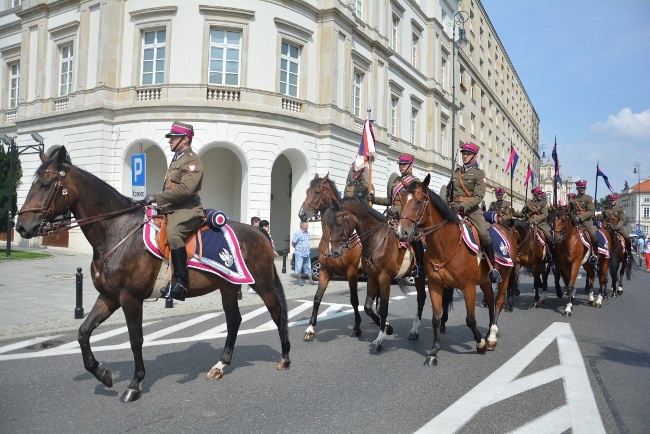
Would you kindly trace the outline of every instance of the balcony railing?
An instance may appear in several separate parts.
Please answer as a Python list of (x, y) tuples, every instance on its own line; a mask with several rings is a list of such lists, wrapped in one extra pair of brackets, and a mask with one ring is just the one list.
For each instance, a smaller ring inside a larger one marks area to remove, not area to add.
[(301, 112), (302, 107), (302, 103), (299, 101), (293, 100), (283, 96), (282, 101), (282, 109), (295, 112)]
[(54, 110), (56, 111), (60, 111), (68, 109), (69, 99), (68, 97), (63, 97), (65, 98), (61, 98), (54, 100)]
[(137, 90), (137, 101), (146, 101), (161, 100), (161, 88), (142, 88)]
[(10, 110), (5, 112), (5, 121), (7, 122), (15, 120), (17, 117), (17, 109), (13, 109), (15, 110)]
[(216, 101), (233, 102), (235, 103), (240, 102), (240, 89), (224, 88), (207, 88), (207, 101)]

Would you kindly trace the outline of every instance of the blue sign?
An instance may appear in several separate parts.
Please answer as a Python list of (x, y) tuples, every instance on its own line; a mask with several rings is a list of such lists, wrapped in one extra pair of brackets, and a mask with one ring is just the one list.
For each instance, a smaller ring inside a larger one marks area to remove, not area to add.
[(132, 199), (137, 200), (143, 200), (146, 193), (146, 154), (142, 153), (143, 154), (136, 154), (131, 157), (132, 186)]
[(641, 230), (637, 230), (636, 233), (636, 235), (640, 236), (644, 234), (643, 233)]

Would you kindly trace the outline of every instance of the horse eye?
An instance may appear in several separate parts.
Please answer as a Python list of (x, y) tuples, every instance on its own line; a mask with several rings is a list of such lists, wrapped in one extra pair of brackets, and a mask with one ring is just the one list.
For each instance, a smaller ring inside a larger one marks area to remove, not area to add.
[(47, 182), (43, 182), (42, 184), (41, 182), (41, 189), (46, 190), (50, 188), (51, 184)]

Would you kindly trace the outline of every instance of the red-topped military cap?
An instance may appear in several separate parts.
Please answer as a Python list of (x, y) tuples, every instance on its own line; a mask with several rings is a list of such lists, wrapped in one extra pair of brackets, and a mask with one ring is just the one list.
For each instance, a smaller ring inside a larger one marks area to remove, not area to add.
[(463, 152), (472, 152), (470, 153), (478, 154), (479, 150), (479, 147), (476, 145), (472, 143), (469, 142), (462, 145), (460, 151)]
[(414, 156), (409, 154), (402, 154), (398, 159), (398, 163), (413, 163), (414, 161)]
[(538, 186), (538, 187), (533, 188), (532, 191), (533, 194), (537, 194), (542, 193), (542, 188)]
[(578, 187), (586, 187), (587, 183), (587, 181), (585, 180), (579, 180), (575, 182), (577, 188)]
[(501, 188), (498, 188), (494, 190), (494, 193), (498, 195), (501, 194), (501, 195), (505, 194), (505, 190)]
[(610, 195), (608, 195), (609, 200), (616, 200), (618, 199), (618, 195), (614, 193)]
[(568, 199), (572, 199), (576, 197), (577, 195), (574, 193), (569, 193), (567, 196)]
[(165, 135), (166, 138), (170, 138), (172, 136), (186, 136), (192, 138), (194, 135), (193, 127), (192, 125), (176, 121), (172, 126), (170, 132)]

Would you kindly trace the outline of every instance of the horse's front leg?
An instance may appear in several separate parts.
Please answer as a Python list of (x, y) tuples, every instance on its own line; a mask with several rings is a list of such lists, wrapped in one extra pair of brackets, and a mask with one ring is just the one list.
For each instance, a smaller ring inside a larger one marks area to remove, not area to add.
[(563, 314), (563, 316), (571, 317), (574, 297), (575, 291), (575, 282), (579, 271), (580, 265), (579, 261), (574, 261), (571, 266), (570, 275), (566, 289), (567, 297), (567, 305)]
[(429, 293), (432, 306), (433, 343), (432, 348), (427, 354), (424, 365), (431, 366), (437, 366), (438, 362), (438, 357), (437, 355), (441, 347), (441, 328), (442, 306), (442, 293), (444, 289), (441, 287), (436, 289), (433, 285), (433, 279), (429, 279)]
[(373, 309), (373, 306), (375, 299), (378, 295), (378, 284), (374, 276), (369, 275), (367, 283), (367, 294), (366, 301), (364, 305), (364, 310), (365, 312), (377, 326), (380, 326), (380, 318)]
[(387, 321), (388, 308), (390, 292), (390, 278), (385, 276), (380, 276), (378, 281), (380, 292), (380, 303), (379, 307), (380, 329), (378, 336), (372, 343), (370, 347), (370, 353), (376, 353), (380, 352), (383, 346), (383, 341), (387, 335), (392, 335), (392, 327)]
[(140, 384), (145, 376), (145, 370), (142, 352), (143, 342), (143, 332), (142, 328), (143, 312), (142, 301), (129, 297), (125, 297), (122, 301), (122, 308), (126, 319), (130, 343), (134, 358), (135, 369), (134, 372), (134, 377), (119, 399), (123, 402), (130, 402), (139, 399), (141, 393)]
[(417, 310), (416, 315), (413, 321), (413, 325), (408, 337), (409, 340), (417, 340), (419, 337), (419, 330), (421, 323), (422, 314), (425, 300), (426, 300), (425, 284), (425, 280), (422, 276), (422, 278), (415, 278), (415, 284), (417, 295)]
[(313, 340), (315, 336), (315, 332), (314, 328), (317, 324), (317, 318), (319, 311), (320, 305), (324, 294), (330, 281), (330, 276), (327, 270), (322, 266), (319, 273), (318, 286), (314, 299), (312, 314), (310, 320), (309, 325), (304, 333), (304, 340), (309, 341)]
[[(227, 336), (224, 345), (224, 350), (218, 363), (212, 367), (206, 375), (206, 379), (213, 379), (218, 380), (223, 376), (225, 367), (230, 365), (232, 358), (233, 351), (237, 336), (242, 320), (237, 300), (237, 291), (232, 291), (227, 287), (221, 288), (222, 304), (226, 317), (227, 331)], [(258, 291), (261, 297), (266, 295), (263, 291)]]
[(350, 295), (350, 302), (354, 310), (354, 325), (350, 337), (357, 337), (361, 336), (361, 317), (359, 311), (358, 283), (358, 269), (355, 265), (354, 267), (348, 267), (347, 279), (349, 283)]
[(90, 345), (90, 338), (93, 331), (109, 317), (113, 312), (119, 308), (119, 304), (101, 294), (97, 299), (91, 311), (88, 316), (80, 327), (78, 333), (78, 340), (81, 351), (85, 369), (91, 373), (103, 384), (108, 387), (112, 387), (112, 371), (108, 368), (99, 368), (99, 363), (95, 358)]

